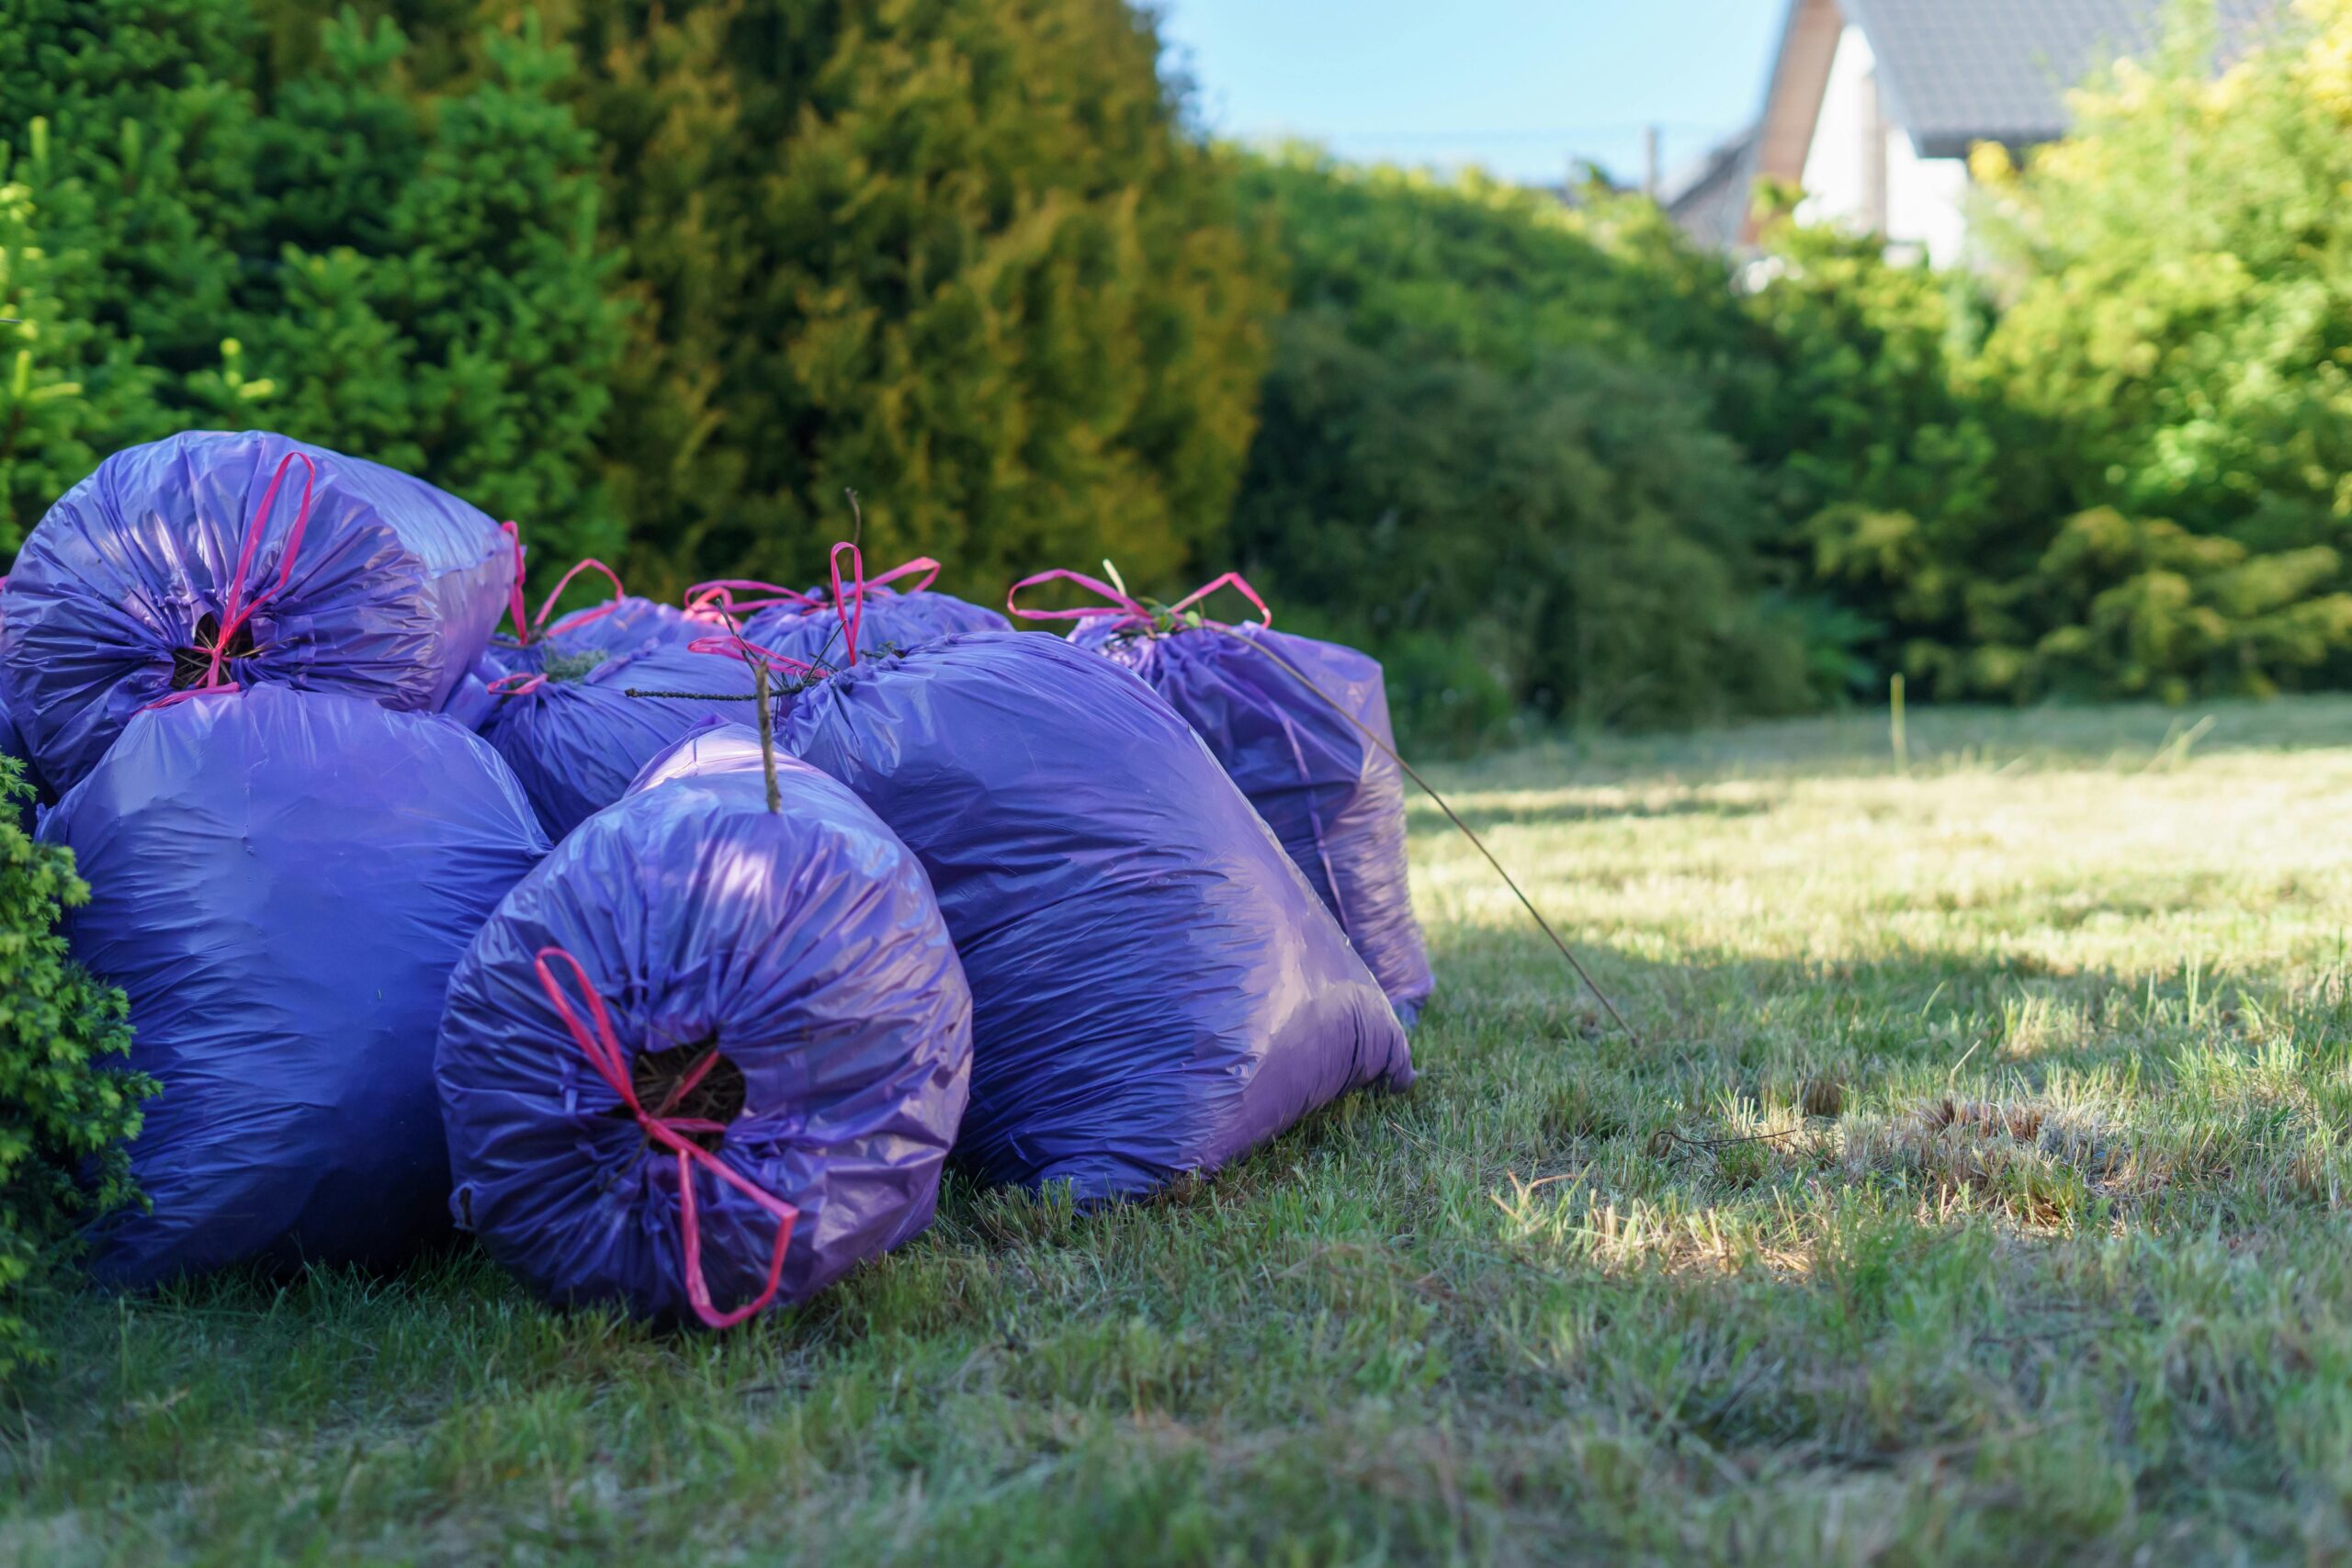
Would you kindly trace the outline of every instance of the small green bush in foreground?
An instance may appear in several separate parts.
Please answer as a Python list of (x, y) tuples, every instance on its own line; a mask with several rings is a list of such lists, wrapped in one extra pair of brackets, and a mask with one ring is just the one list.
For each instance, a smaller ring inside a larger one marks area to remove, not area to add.
[(141, 1102), (157, 1091), (151, 1078), (104, 1065), (107, 1057), (127, 1055), (130, 1039), (124, 994), (98, 981), (70, 958), (59, 925), (63, 911), (86, 900), (89, 888), (75, 875), (71, 852), (34, 841), (17, 823), (17, 807), (31, 792), (18, 762), (0, 756), (0, 1374), (41, 1353), (19, 1311), (22, 1297), (76, 1249), (77, 1228), (94, 1217), (140, 1201), (124, 1145), (141, 1127)]

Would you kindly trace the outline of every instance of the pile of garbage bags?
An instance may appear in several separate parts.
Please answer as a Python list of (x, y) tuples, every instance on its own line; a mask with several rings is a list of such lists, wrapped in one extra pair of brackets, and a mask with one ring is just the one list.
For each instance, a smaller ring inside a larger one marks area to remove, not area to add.
[[(130, 1156), (149, 1206), (108, 1216), (91, 1234), (93, 1271), (126, 1290), (227, 1266), (394, 1268), (460, 1229), (552, 1303), (612, 1303), (646, 1320), (721, 1328), (810, 1295), (929, 1224), (944, 1169), (1109, 1201), (1217, 1169), (1351, 1090), (1413, 1081), (1408, 1031), (1430, 986), (1404, 873), (1404, 811), (1377, 665), (1350, 650), (1136, 601), (1109, 585), (1079, 618), (1071, 639), (1015, 631), (1003, 615), (936, 592), (928, 558), (866, 579), (855, 547), (838, 547), (822, 587), (703, 583), (677, 607), (630, 595), (600, 562), (575, 565), (528, 615), (520, 531), (411, 476), (270, 433), (192, 433), (117, 453), (54, 504), (0, 582), (0, 741), (41, 787), (39, 835), (73, 850), (94, 895), (67, 917), (76, 957), (130, 997), (134, 1065), (162, 1085)], [(582, 572), (609, 583), (608, 600), (552, 617)]]

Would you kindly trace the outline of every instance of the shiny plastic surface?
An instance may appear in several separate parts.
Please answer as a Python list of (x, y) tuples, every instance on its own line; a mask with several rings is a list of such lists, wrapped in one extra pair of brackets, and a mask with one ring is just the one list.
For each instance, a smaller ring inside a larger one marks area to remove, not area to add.
[[(527, 674), (510, 678), (525, 689), (493, 697), (482, 731), (514, 771), (550, 837), (560, 839), (594, 813), (617, 800), (644, 764), (699, 724), (753, 719), (752, 676), (741, 660), (656, 646), (629, 656), (606, 660), (578, 679), (548, 678), (533, 686)], [(684, 694), (662, 697), (629, 694), (633, 692)]]
[[(188, 656), (222, 615), (249, 521), (288, 453), (303, 453), (315, 465), (313, 504), (285, 588), (251, 620), (252, 650), (226, 662), (228, 680), (344, 692), (406, 711), (440, 708), (481, 650), (507, 602), (512, 547), (488, 515), (428, 484), (394, 470), (267, 433), (196, 432), (119, 451), (58, 501), (28, 537), (6, 582), (0, 649), (23, 736), (49, 785), (62, 792), (94, 766), (135, 712), (188, 683)], [(298, 464), (271, 512), (250, 584), (277, 581), (305, 475)]]
[[(967, 1103), (970, 1059), (970, 994), (921, 864), (874, 815), (831, 778), (786, 758), (778, 764), (784, 811), (767, 811), (756, 740), (747, 728), (702, 730), (650, 766), (626, 798), (588, 819), (501, 905), (454, 976), (436, 1062), (457, 1184), (454, 1209), (493, 1255), (554, 1302), (617, 1301), (649, 1319), (688, 1322), (676, 1162), (648, 1142), (557, 1017), (533, 968), (536, 954), (553, 947), (573, 954), (605, 1002), (626, 1054), (717, 1051), (741, 1076), (743, 1098), (713, 1152), (744, 1177), (797, 1209), (779, 1300), (806, 1300), (854, 1264), (917, 1235), (933, 1215), (943, 1163)], [(700, 1262), (712, 1299), (723, 1307), (754, 1296), (777, 1224), (752, 1201), (705, 1173), (695, 1178)]]
[(795, 696), (778, 731), (784, 746), (847, 784), (922, 859), (970, 983), (976, 1009), (972, 1102), (956, 1151), (992, 1180), (1036, 1185), (1067, 1180), (1080, 1199), (1142, 1193), (1187, 1172), (1212, 1170), (1353, 1088), (1409, 1083), (1413, 1073), (1404, 1030), (1363, 964), (1268, 828), (1182, 719), (1132, 673), (1057, 638), (1010, 632), (952, 636), (904, 655), (871, 659)]
[(1188, 721), (1277, 835), (1409, 1025), (1431, 992), (1434, 982), (1409, 892), (1403, 775), (1393, 757), (1365, 738), (1359, 722), (1394, 750), (1382, 669), (1375, 660), (1347, 647), (1260, 627), (1182, 626), (1161, 634), (1097, 620), (1079, 623), (1070, 638), (1136, 671)]
[(431, 1063), (447, 976), (491, 911), (548, 848), (515, 781), (486, 744), (438, 716), (393, 712), (360, 698), (264, 684), (137, 715), (101, 762), (44, 818), (42, 838), (70, 846), (93, 894), (65, 922), (74, 956), (129, 994), (133, 1066), (160, 1081), (130, 1159), (153, 1213), (110, 1215), (94, 1234), (93, 1270), (106, 1282), (132, 1288), (240, 1261), (394, 1264), (447, 1227), (447, 1168)]

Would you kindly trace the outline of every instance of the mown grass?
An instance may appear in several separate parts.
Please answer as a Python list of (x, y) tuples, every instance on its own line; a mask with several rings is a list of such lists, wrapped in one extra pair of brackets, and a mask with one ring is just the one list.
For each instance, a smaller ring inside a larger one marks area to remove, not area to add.
[(1413, 849), (1443, 991), (1416, 1043), (1427, 1076), (1408, 1097), (1349, 1102), (1208, 1184), (1110, 1213), (956, 1189), (933, 1233), (796, 1315), (713, 1342), (542, 1312), (469, 1255), (392, 1282), (317, 1276), (282, 1291), (231, 1280), (162, 1300), (63, 1299), (46, 1314), (60, 1359), (15, 1390), (1, 1437), (0, 1556), (25, 1562), (514, 1561), (1189, 1562), (1630, 1560), (1846, 1562), (2333, 1560), (2352, 1550), (2352, 702), (2312, 700), (2178, 716), (2154, 710), (1914, 716), (1909, 772), (1895, 771), (1882, 717), (1537, 750), (1444, 775), (1457, 800), (1582, 948), (1641, 1039), (1613, 1033), (1466, 848), (1418, 808)]

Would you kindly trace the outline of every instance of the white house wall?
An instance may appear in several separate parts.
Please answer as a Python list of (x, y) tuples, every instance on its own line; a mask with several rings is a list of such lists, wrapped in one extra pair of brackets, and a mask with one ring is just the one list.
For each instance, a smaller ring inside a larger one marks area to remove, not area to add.
[(1882, 231), (1893, 250), (1923, 251), (1938, 265), (1957, 264), (1965, 249), (1964, 199), (1969, 179), (1963, 159), (1919, 159), (1905, 131), (1888, 122), (1882, 110), (1871, 51), (1860, 29), (1849, 24), (1840, 34), (1801, 179), (1806, 196), (1798, 215), (1807, 221), (1837, 221), (1859, 231)]

